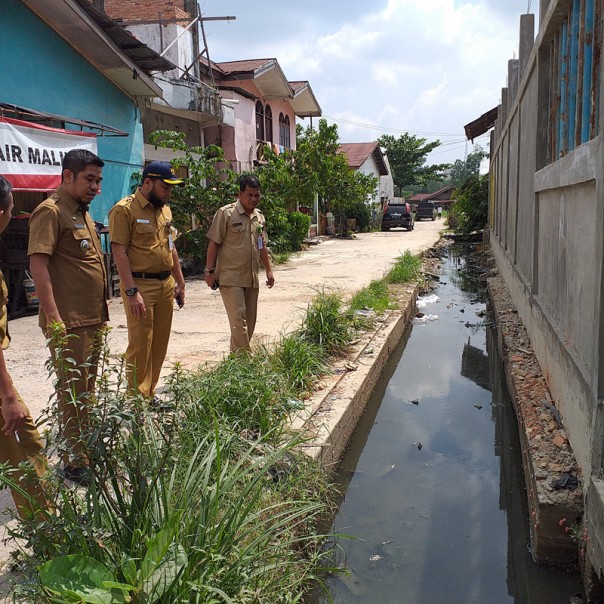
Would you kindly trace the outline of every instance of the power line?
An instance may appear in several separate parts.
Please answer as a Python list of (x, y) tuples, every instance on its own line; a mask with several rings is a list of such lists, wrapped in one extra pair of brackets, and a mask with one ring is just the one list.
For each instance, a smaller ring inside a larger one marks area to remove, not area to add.
[(399, 133), (405, 133), (438, 136), (444, 136), (459, 137), (461, 133), (460, 132), (454, 133), (441, 133), (422, 131), (416, 131), (392, 128), (349, 120), (332, 116), (324, 115), (322, 117), (329, 119), (333, 121), (340, 122), (350, 125), (374, 130)]

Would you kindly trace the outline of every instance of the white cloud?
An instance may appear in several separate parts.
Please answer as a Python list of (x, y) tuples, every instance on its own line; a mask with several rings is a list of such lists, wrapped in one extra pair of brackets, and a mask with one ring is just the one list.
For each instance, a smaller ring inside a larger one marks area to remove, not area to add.
[(346, 23), (342, 28), (332, 34), (320, 37), (316, 42), (317, 52), (335, 58), (349, 60), (355, 58), (371, 49), (375, 47), (382, 34), (375, 31), (366, 31)]
[[(342, 142), (375, 140), (380, 134), (407, 131), (444, 142), (459, 140), (465, 124), (497, 105), (507, 76), (507, 63), (517, 49), (520, 14), (526, 10), (526, 0), (378, 0), (371, 3), (361, 0), (349, 0), (344, 8), (341, 4), (310, 0), (301, 8), (273, 0), (264, 0), (262, 18), (253, 5), (242, 0), (206, 0), (206, 13), (238, 15), (238, 36), (232, 27), (221, 27), (222, 37), (211, 37), (211, 56), (216, 61), (276, 56), (288, 79), (308, 79), (325, 116), (336, 118)], [(448, 145), (437, 151), (439, 162), (452, 161), (463, 156), (463, 145)], [(214, 31), (218, 25), (205, 25)]]

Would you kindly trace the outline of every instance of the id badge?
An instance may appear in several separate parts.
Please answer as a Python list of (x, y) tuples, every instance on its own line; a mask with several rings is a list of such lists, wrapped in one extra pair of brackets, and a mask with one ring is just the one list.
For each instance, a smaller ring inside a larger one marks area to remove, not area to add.
[(174, 243), (173, 238), (171, 232), (168, 237), (168, 239), (169, 249), (172, 250), (174, 249)]
[(263, 249), (263, 240), (262, 235), (259, 235), (257, 245), (259, 250)]

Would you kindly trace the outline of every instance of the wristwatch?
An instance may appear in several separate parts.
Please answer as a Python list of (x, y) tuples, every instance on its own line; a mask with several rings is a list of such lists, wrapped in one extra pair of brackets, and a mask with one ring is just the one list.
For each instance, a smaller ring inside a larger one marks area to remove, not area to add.
[(129, 297), (131, 297), (135, 295), (139, 291), (137, 287), (133, 287), (125, 290), (125, 294)]
[(205, 270), (205, 274), (208, 275), (214, 274), (216, 270), (216, 268), (208, 269), (207, 267)]

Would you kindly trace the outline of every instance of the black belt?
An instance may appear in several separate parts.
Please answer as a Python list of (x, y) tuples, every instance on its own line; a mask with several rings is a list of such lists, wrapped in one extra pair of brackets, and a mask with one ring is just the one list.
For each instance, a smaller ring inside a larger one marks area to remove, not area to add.
[(140, 272), (132, 272), (132, 275), (134, 278), (151, 279), (166, 280), (171, 274), (170, 270), (165, 272), (156, 273)]

